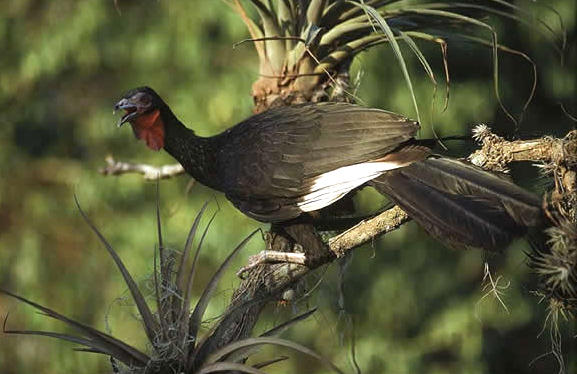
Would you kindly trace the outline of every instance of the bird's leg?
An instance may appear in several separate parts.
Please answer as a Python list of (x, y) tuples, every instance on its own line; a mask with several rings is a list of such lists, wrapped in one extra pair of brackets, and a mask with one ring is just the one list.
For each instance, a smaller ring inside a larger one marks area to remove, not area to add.
[(311, 219), (311, 222), (318, 231), (343, 231), (355, 226), (361, 222), (375, 217), (382, 212), (378, 212), (372, 214), (357, 216), (349, 216), (325, 217), (327, 216), (319, 217), (315, 217)]
[(336, 237), (340, 237), (349, 230), (357, 227), (360, 223), (374, 218), (391, 207), (387, 206), (380, 211), (374, 214), (359, 216), (330, 216), (338, 212), (334, 209), (304, 214), (294, 220), (280, 224), (273, 224), (265, 237), (266, 249), (255, 255), (249, 257), (248, 264), (240, 269), (236, 275), (242, 278), (244, 274), (260, 265), (274, 263), (290, 263), (307, 266), (316, 261), (335, 256), (318, 235), (317, 231), (345, 231)]
[(362, 222), (373, 218), (392, 207), (392, 204), (387, 204), (374, 213), (362, 215), (354, 215), (354, 210), (351, 212), (336, 211), (331, 209), (332, 205), (320, 211), (309, 213), (304, 219), (315, 227), (319, 231), (346, 231)]
[(255, 268), (260, 265), (274, 263), (278, 262), (293, 263), (304, 265), (306, 259), (301, 245), (295, 243), (293, 239), (286, 233), (282, 225), (278, 224), (272, 224), (269, 232), (265, 233), (264, 240), (266, 249), (255, 255), (249, 257), (248, 264), (242, 268), (237, 272), (237, 276), (241, 277), (247, 272)]
[(267, 234), (265, 239), (266, 243), (266, 249), (258, 254), (250, 257), (248, 265), (240, 269), (237, 275), (241, 276), (248, 271), (262, 264), (281, 262), (309, 266), (317, 261), (321, 260), (327, 256), (334, 256), (328, 249), (317, 233), (313, 225), (304, 222), (297, 220), (271, 225), (271, 229)]
[(305, 265), (306, 259), (306, 255), (302, 252), (286, 252), (278, 251), (264, 250), (256, 255), (250, 256), (247, 265), (243, 267), (237, 272), (237, 276), (242, 277), (243, 274), (260, 265), (268, 263), (274, 263), (278, 262), (287, 263), (292, 263), (301, 265)]
[(360, 222), (371, 219), (392, 207), (392, 204), (388, 204), (375, 213), (360, 215), (355, 215), (356, 211), (353, 199), (355, 195), (368, 185), (363, 185), (347, 193), (344, 197), (332, 204), (320, 210), (305, 214), (297, 219), (312, 224), (317, 231), (344, 231), (359, 224)]
[(255, 255), (249, 257), (248, 264), (240, 269), (236, 276), (242, 277), (247, 272), (260, 265), (274, 263), (291, 263), (305, 266), (320, 259), (334, 256), (319, 236), (317, 231), (337, 231), (348, 230), (355, 227), (363, 221), (373, 218), (381, 213), (352, 217), (329, 217), (327, 213), (319, 214), (307, 214), (289, 222), (271, 225), (271, 230), (265, 235), (266, 249)]

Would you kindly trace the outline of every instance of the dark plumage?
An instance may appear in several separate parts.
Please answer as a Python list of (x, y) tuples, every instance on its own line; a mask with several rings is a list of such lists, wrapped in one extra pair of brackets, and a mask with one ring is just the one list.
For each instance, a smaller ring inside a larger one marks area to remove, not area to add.
[(342, 103), (326, 103), (314, 105), (309, 104), (275, 109), (252, 117), (211, 139), (218, 154), (216, 161), (219, 172), (218, 184), (215, 188), (225, 192), (228, 198), (242, 211), (254, 218), (266, 221), (284, 221), (298, 216), (303, 212), (297, 206), (310, 191), (316, 177), (341, 167), (378, 159), (413, 137), (418, 128), (417, 123), (395, 114), (375, 109), (369, 109)]
[(527, 228), (542, 225), (543, 215), (539, 198), (508, 181), (472, 165), (456, 160), (434, 156), (406, 167), (390, 171), (375, 179), (370, 183), (379, 191), (387, 195), (402, 208), (431, 235), (450, 245), (464, 245), (492, 250), (497, 250), (507, 245), (514, 237), (525, 234)]
[(539, 199), (513, 184), (482, 170), (457, 161), (430, 155), (429, 149), (418, 145), (414, 138), (419, 127), (418, 123), (391, 112), (344, 103), (307, 104), (273, 109), (251, 117), (216, 136), (207, 138), (199, 137), (183, 125), (154, 91), (147, 87), (130, 91), (116, 106), (127, 111), (121, 122), (130, 122), (137, 137), (144, 140), (151, 149), (163, 148), (181, 163), (187, 172), (200, 182), (224, 193), (235, 206), (249, 216), (265, 222), (283, 222), (331, 204), (353, 189), (371, 181), (378, 190), (388, 195), (431, 234), (452, 243), (495, 249), (507, 244), (513, 236), (522, 234), (527, 226), (537, 225), (542, 217)]

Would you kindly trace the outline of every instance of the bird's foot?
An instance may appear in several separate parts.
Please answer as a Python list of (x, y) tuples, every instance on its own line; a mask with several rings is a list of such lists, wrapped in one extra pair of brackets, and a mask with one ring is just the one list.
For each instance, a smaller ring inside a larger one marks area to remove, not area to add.
[(305, 265), (306, 258), (305, 253), (299, 252), (284, 252), (278, 251), (264, 250), (256, 255), (249, 257), (248, 264), (242, 268), (236, 273), (241, 279), (245, 273), (260, 265), (264, 264), (273, 263), (290, 263), (302, 265)]

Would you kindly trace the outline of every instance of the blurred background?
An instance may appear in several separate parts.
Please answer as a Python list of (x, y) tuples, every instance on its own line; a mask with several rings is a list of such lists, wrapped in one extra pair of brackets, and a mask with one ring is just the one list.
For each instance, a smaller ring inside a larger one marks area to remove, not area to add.
[[(112, 0), (12, 0), (1, 5), (0, 28), (0, 286), (110, 333), (144, 350), (144, 339), (126, 288), (114, 264), (80, 216), (74, 204), (73, 194), (113, 245), (147, 294), (152, 294), (150, 283), (155, 245), (155, 182), (146, 182), (139, 176), (105, 177), (98, 172), (108, 154), (120, 160), (155, 164), (172, 163), (168, 155), (148, 151), (126, 128), (116, 129), (112, 106), (127, 89), (147, 84), (157, 90), (183, 122), (205, 136), (216, 134), (251, 114), (250, 88), (258, 73), (256, 53), (249, 44), (234, 48), (232, 44), (248, 37), (243, 23), (224, 1), (174, 0), (118, 1), (119, 13)], [(560, 369), (551, 349), (546, 307), (535, 294), (535, 278), (526, 265), (527, 242), (515, 242), (504, 255), (490, 256), (478, 250), (450, 250), (438, 244), (412, 223), (354, 252), (351, 258), (319, 270), (302, 285), (303, 291), (315, 289), (295, 305), (273, 305), (264, 313), (258, 329), (268, 328), (311, 306), (321, 307), (314, 317), (291, 329), (285, 336), (307, 345), (352, 373), (355, 360), (363, 373), (553, 373)], [(561, 25), (555, 14), (543, 8), (531, 8), (555, 30), (557, 37), (537, 33), (535, 25), (502, 24), (494, 20), (502, 42), (528, 54), (538, 66), (538, 90), (517, 131), (500, 109), (493, 88), (490, 49), (463, 43), (449, 44), (448, 56), (451, 80), (449, 108), (442, 113), (443, 88), (441, 84), (432, 110), (433, 88), (416, 60), (408, 58), (423, 119), (422, 137), (431, 137), (431, 124), (442, 135), (467, 135), (475, 124), (485, 123), (507, 137), (563, 136), (575, 125), (559, 105), (576, 114), (576, 0), (551, 0), (546, 3), (559, 11), (568, 35), (568, 53), (563, 65), (551, 42), (561, 42)], [(195, 214), (208, 199), (210, 211), (220, 209), (202, 253), (196, 296), (228, 252), (256, 227), (266, 227), (240, 214), (222, 195), (197, 184), (190, 187), (187, 176), (160, 183), (161, 209), (166, 240), (173, 249), (181, 249)], [(104, 373), (112, 371), (106, 357), (74, 352), (70, 344), (43, 338), (0, 335), (0, 373)], [(353, 65), (353, 78), (360, 78), (357, 94), (364, 104), (415, 116), (408, 92), (390, 48), (385, 45), (362, 55)], [(532, 66), (517, 56), (500, 53), (500, 83), (504, 105), (518, 115), (531, 89)], [(9, 328), (66, 331), (66, 327), (0, 295), (0, 317), (9, 316)], [(263, 246), (257, 236), (230, 270), (208, 312), (216, 318), (226, 305), (238, 280), (233, 273)], [(569, 372), (577, 372), (577, 346), (574, 321), (561, 322), (564, 358)], [(548, 184), (531, 165), (515, 165), (511, 173), (517, 182), (538, 193)], [(318, 363), (302, 357), (270, 367), (273, 373), (325, 371)], [(485, 260), (503, 288), (506, 310), (482, 288)], [(375, 211), (385, 203), (365, 190), (356, 200), (360, 210)], [(438, 46), (422, 45), (441, 78), (442, 58)], [(449, 154), (466, 156), (473, 145), (449, 143)]]

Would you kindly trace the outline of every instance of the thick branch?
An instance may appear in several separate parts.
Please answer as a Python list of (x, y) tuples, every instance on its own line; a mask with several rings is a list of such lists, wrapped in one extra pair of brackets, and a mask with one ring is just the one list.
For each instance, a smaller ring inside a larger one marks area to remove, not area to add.
[(350, 250), (368, 242), (376, 237), (398, 229), (401, 225), (410, 220), (407, 214), (397, 206), (392, 207), (394, 208), (389, 209), (375, 217), (361, 222), (353, 227), (334, 237), (329, 240), (329, 249), (338, 257), (342, 257)]
[[(284, 252), (265, 250), (250, 258), (248, 265), (239, 270), (237, 274), (241, 275), (253, 269), (259, 265), (266, 263), (279, 262), (284, 263), (286, 269), (279, 268), (275, 269), (276, 275), (282, 274), (301, 277), (309, 271), (334, 260), (344, 256), (351, 250), (360, 246), (372, 240), (376, 237), (398, 229), (401, 225), (410, 220), (409, 216), (398, 206), (395, 206), (372, 218), (364, 220), (351, 228), (329, 239), (328, 248), (332, 253), (332, 255), (323, 256), (319, 261), (315, 261), (313, 265), (307, 260), (304, 253)], [(308, 266), (296, 267), (291, 265), (306, 265)], [(300, 269), (296, 273), (294, 269)], [(289, 282), (294, 281), (289, 279)]]
[(398, 206), (394, 206), (375, 217), (361, 222), (355, 226), (330, 239), (328, 247), (335, 257), (329, 256), (323, 257), (320, 261), (316, 261), (313, 266), (308, 267), (291, 261), (269, 267), (269, 272), (266, 277), (267, 281), (267, 286), (272, 294), (282, 290), (311, 271), (327, 263), (331, 262), (336, 258), (342, 257), (348, 252), (374, 239), (375, 237), (386, 234), (399, 228), (406, 222), (410, 220), (407, 214)]
[(548, 137), (544, 137), (539, 139), (508, 141), (503, 138), (492, 133), (489, 127), (482, 125), (478, 125), (474, 130), (474, 137), (482, 143), (482, 148), (471, 154), (467, 159), (472, 163), (486, 169), (496, 171), (506, 171), (508, 163), (520, 161), (528, 161), (549, 163), (553, 163), (557, 165), (573, 165), (577, 163), (577, 130), (571, 131), (563, 139)]

